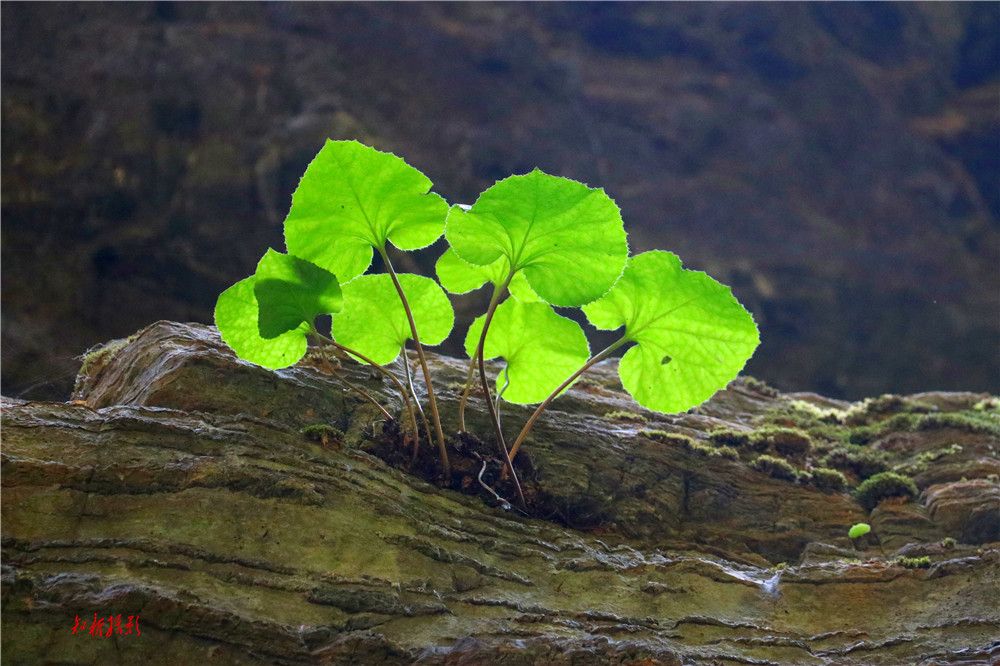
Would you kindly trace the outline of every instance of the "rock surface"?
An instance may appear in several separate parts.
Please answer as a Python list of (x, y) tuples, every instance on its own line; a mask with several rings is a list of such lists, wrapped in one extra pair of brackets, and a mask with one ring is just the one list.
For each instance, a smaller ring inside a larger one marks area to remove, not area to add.
[[(273, 373), (237, 360), (209, 327), (161, 322), (87, 357), (71, 403), (4, 401), (3, 420), (3, 663), (434, 664), (986, 664), (1000, 655), (1000, 617), (995, 594), (1000, 582), (1000, 490), (996, 474), (1000, 427), (994, 398), (974, 393), (886, 397), (851, 405), (809, 394), (782, 394), (754, 380), (740, 379), (699, 409), (672, 418), (642, 411), (617, 387), (613, 364), (604, 364), (555, 403), (517, 460), (531, 515), (500, 507), (475, 477), (509, 498), (512, 492), (488, 446), (472, 437), (452, 441), (452, 490), (435, 485), (433, 447), (424, 443), (417, 464), (407, 472), (410, 451), (372, 405), (344, 390), (338, 376), (363, 384), (394, 414), (401, 408), (392, 392), (363, 367), (328, 368), (313, 355), (294, 368)], [(820, 460), (841, 465), (849, 486), (872, 474), (878, 464), (914, 476), (921, 494), (913, 501), (889, 496), (868, 516), (848, 492), (816, 488)], [(94, 614), (141, 614), (142, 635), (98, 639), (71, 633), (75, 615), (88, 620)], [(450, 431), (462, 362), (438, 356), (433, 360)], [(759, 455), (775, 455), (792, 467), (792, 481), (750, 469)], [(845, 533), (854, 522), (871, 522), (873, 532), (852, 545)], [(489, 433), (474, 400), (470, 432)], [(524, 410), (504, 410), (508, 431), (524, 420)], [(318, 423), (324, 436), (308, 439), (301, 430)], [(789, 445), (789, 425), (806, 444)], [(719, 455), (722, 440), (735, 445), (735, 452)]]

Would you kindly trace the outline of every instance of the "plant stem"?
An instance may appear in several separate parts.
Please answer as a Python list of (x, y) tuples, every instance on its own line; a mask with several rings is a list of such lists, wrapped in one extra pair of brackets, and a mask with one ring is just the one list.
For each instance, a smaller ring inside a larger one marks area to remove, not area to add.
[(365, 398), (382, 412), (388, 420), (393, 421), (396, 419), (366, 390), (343, 377), (338, 377), (338, 379), (350, 389), (356, 391)]
[[(428, 421), (425, 413), (416, 394), (405, 348), (405, 345), (402, 356), (403, 365), (406, 379), (411, 394), (414, 398), (415, 404), (420, 415), (425, 431), (429, 442), (433, 439), (431, 431), (431, 427)], [(411, 465), (416, 463), (418, 450), (415, 446), (414, 450)]]
[(465, 411), (469, 396), (471, 392), (473, 379), (477, 364), (477, 357), (474, 356), (470, 361), (458, 409), (458, 426), (460, 432), (466, 432), (465, 417)]
[(435, 428), (443, 474), (446, 481), (450, 481), (450, 465), (436, 399), (427, 362), (410, 307), (400, 283), (384, 246), (377, 249), (393, 282), (407, 317), (412, 337), (425, 381), (432, 420)]
[(595, 364), (607, 358), (616, 350), (629, 341), (625, 338), (621, 338), (591, 358), (579, 369), (550, 394), (537, 408), (525, 424), (510, 450), (509, 459), (512, 461), (537, 420), (552, 401), (557, 397), (580, 376)]
[(400, 394), (413, 429), (415, 448), (419, 446), (419, 429), (414, 414), (413, 408), (407, 396), (406, 390), (395, 375), (369, 358), (358, 352), (340, 344), (328, 337), (320, 333), (314, 328), (311, 332), (317, 339), (345, 353), (360, 359), (375, 369), (394, 383)]
[(485, 401), (493, 424), (498, 451), (511, 476), (522, 508), (527, 508), (521, 487), (506, 446), (503, 436), (496, 407), (493, 402), (485, 369), (484, 354), (484, 347), (489, 327), (501, 296), (507, 288), (515, 273), (511, 271), (503, 283), (495, 287), (485, 316), (479, 341), (473, 358), (478, 358), (478, 363), (482, 388), (484, 392)]

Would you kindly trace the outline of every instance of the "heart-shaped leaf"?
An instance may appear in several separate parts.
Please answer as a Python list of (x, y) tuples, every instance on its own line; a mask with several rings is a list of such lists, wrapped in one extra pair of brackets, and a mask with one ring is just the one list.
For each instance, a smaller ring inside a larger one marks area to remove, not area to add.
[(289, 252), (331, 271), (343, 283), (364, 272), (372, 261), (372, 248), (383, 248), (387, 240), (402, 250), (418, 249), (433, 243), (443, 231), (448, 206), (441, 197), (429, 191), (432, 184), (428, 178), (400, 158), (353, 141), (328, 141), (308, 166), (292, 198), (292, 205), (285, 222), (285, 239)]
[[(383, 366), (396, 359), (405, 344), (412, 336), (407, 316), (390, 276), (385, 273), (359, 276), (343, 286), (343, 310), (332, 317), (332, 332), (337, 342), (369, 357)], [(446, 339), (454, 325), (454, 312), (448, 297), (434, 280), (414, 274), (399, 274), (398, 278), (408, 301), (423, 346), (438, 345)]]
[(753, 319), (727, 288), (702, 272), (684, 270), (678, 257), (668, 252), (650, 251), (631, 258), (620, 280), (606, 296), (582, 309), (590, 322), (599, 329), (625, 328), (624, 338), (637, 344), (625, 353), (619, 365), (619, 373), (625, 388), (644, 407), (666, 413), (680, 412), (702, 403), (736, 377), (759, 344), (759, 334)]
[[(455, 294), (464, 294), (479, 288), (488, 283), (498, 286), (502, 285), (509, 271), (507, 258), (502, 257), (490, 264), (483, 266), (471, 264), (462, 259), (449, 247), (436, 262), (436, 272), (442, 286), (448, 291)], [(532, 290), (522, 272), (518, 272), (508, 286), (511, 296), (523, 302), (536, 302), (541, 300)]]
[(254, 291), (255, 277), (251, 276), (231, 286), (219, 296), (215, 309), (214, 318), (221, 337), (242, 359), (267, 368), (276, 369), (293, 365), (306, 353), (308, 325), (303, 322), (296, 328), (267, 340), (260, 335), (258, 324), (258, 304)]
[[(485, 342), (484, 359), (503, 357), (506, 362), (506, 368), (497, 379), (497, 390), (501, 389), (509, 378), (509, 383), (503, 393), (503, 399), (511, 403), (526, 404), (541, 402), (565, 380), (583, 365), (589, 357), (589, 348), (585, 334), (577, 323), (556, 313), (549, 305), (539, 302), (524, 303), (514, 299), (509, 299), (496, 308)], [(470, 327), (465, 340), (466, 351), (471, 358), (479, 343), (485, 315), (477, 318)]]
[(270, 339), (299, 328), (303, 322), (310, 326), (319, 314), (331, 314), (340, 310), (342, 305), (341, 289), (335, 275), (307, 261), (269, 249), (259, 263), (255, 275), (254, 293), (257, 301), (259, 331), (262, 338)]
[(534, 292), (545, 301), (560, 306), (578, 306), (591, 302), (605, 294), (620, 276), (628, 255), (627, 239), (618, 207), (603, 190), (590, 188), (579, 182), (546, 174), (536, 169), (529, 174), (513, 176), (500, 181), (485, 191), (468, 211), (456, 206), (449, 211), (445, 234), (458, 257), (470, 263), (486, 267), (504, 256), (514, 271), (522, 271)]

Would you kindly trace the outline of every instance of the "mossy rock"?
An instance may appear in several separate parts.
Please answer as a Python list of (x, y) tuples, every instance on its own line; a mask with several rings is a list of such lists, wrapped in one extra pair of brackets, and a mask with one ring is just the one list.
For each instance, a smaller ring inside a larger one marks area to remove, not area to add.
[(756, 470), (766, 473), (772, 477), (785, 480), (794, 481), (798, 479), (798, 473), (794, 467), (784, 459), (764, 454), (759, 456), (751, 463), (751, 467)]
[(846, 487), (848, 482), (845, 476), (837, 470), (823, 467), (819, 467), (811, 469), (811, 483), (816, 487), (823, 490), (840, 491)]
[(754, 431), (750, 437), (751, 446), (757, 450), (772, 449), (780, 454), (788, 456), (803, 456), (812, 449), (812, 440), (809, 434), (802, 430), (795, 428), (778, 427), (770, 426)]
[(855, 498), (866, 510), (871, 511), (883, 500), (890, 497), (901, 497), (914, 498), (918, 493), (916, 486), (911, 478), (894, 472), (884, 472), (875, 475), (865, 481), (856, 489), (854, 494)]

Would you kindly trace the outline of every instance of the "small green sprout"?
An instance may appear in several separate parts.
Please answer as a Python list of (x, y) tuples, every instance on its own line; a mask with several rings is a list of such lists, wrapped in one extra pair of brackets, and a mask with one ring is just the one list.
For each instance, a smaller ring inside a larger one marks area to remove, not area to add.
[(853, 539), (857, 539), (867, 534), (871, 531), (870, 525), (866, 523), (856, 523), (849, 529), (848, 534), (849, 538)]
[[(523, 505), (524, 499), (512, 461), (542, 412), (589, 368), (627, 346), (618, 371), (626, 390), (644, 407), (669, 414), (696, 407), (737, 375), (760, 342), (755, 321), (726, 288), (705, 274), (685, 269), (675, 255), (657, 250), (631, 257), (619, 208), (603, 190), (536, 170), (501, 180), (483, 192), (472, 206), (451, 206), (431, 190), (431, 180), (400, 158), (353, 141), (327, 141), (309, 166), (294, 193), (284, 229), (288, 255), (269, 249), (253, 274), (220, 294), (214, 315), (221, 337), (241, 358), (272, 370), (293, 365), (305, 355), (310, 338), (334, 356), (316, 356), (324, 364), (351, 358), (372, 366), (398, 388), (411, 424), (414, 460), (418, 451), (416, 411), (421, 415), (428, 438), (437, 439), (443, 481), (451, 483), (448, 453), (424, 345), (440, 344), (452, 330), (455, 313), (444, 290), (460, 295), (490, 284), (494, 288), (486, 312), (472, 323), (464, 340), (470, 363), (458, 411), (459, 429), (465, 430), (464, 413), (477, 365), (499, 455)], [(440, 285), (429, 277), (396, 273), (387, 249), (416, 250), (433, 244), (444, 233), (449, 245), (435, 266)], [(624, 329), (619, 340), (592, 356), (582, 326), (555, 312), (552, 306), (581, 307), (590, 323), (601, 329)], [(508, 452), (499, 420), (500, 398), (509, 403), (538, 404)], [(415, 350), (423, 376), (433, 429), (424, 414), (404, 352), (403, 361), (407, 386), (384, 366), (395, 361), (410, 343)], [(716, 457), (737, 458), (737, 451), (716, 438), (716, 448), (693, 442), (692, 449)], [(498, 397), (494, 403), (484, 359), (499, 357), (506, 363), (495, 380)], [(810, 447), (801, 437), (794, 443), (773, 446), (789, 453), (804, 453)], [(332, 339), (317, 331), (315, 319), (330, 314)], [(340, 379), (392, 418), (368, 391)], [(366, 274), (377, 252), (386, 273)]]

